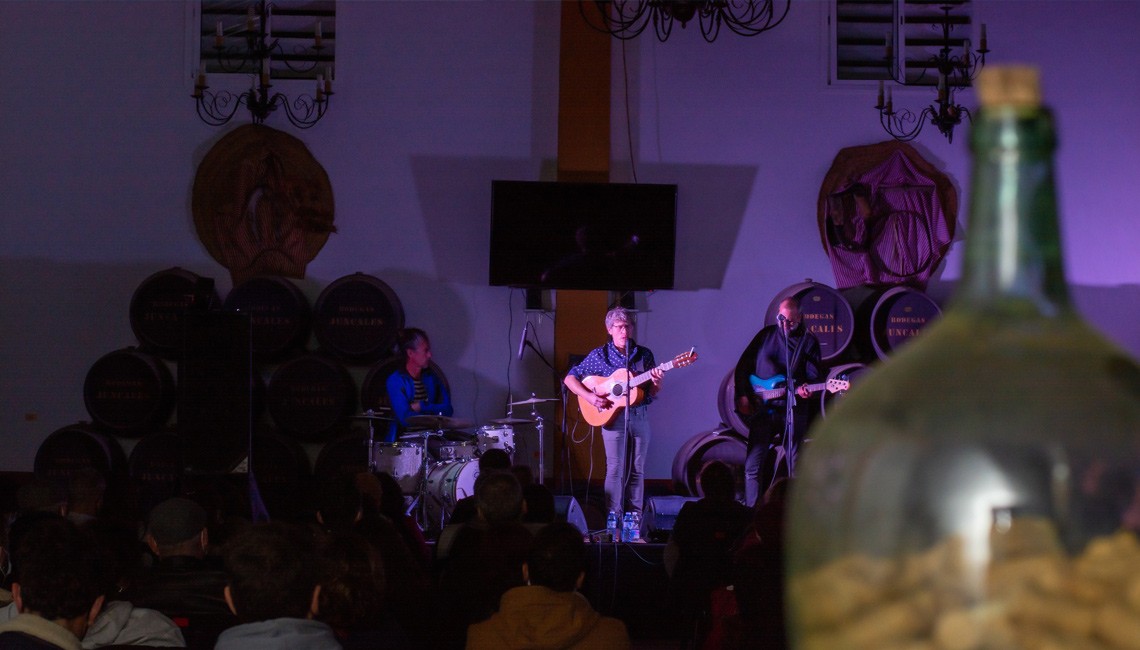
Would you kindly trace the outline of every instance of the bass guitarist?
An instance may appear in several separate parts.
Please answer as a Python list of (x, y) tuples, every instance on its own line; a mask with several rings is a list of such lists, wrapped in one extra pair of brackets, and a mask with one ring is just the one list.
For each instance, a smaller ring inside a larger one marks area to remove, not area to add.
[[(653, 353), (646, 347), (637, 345), (631, 337), (635, 323), (632, 314), (622, 307), (616, 307), (606, 312), (605, 326), (611, 340), (592, 351), (577, 365), (569, 369), (563, 383), (582, 400), (600, 410), (623, 406), (623, 397), (610, 394), (598, 394), (585, 385), (582, 380), (591, 377), (607, 377), (626, 369), (630, 375), (650, 371), (650, 382), (645, 391), (644, 399), (628, 408), (622, 408), (620, 414), (602, 426), (602, 435), (606, 456), (605, 489), (608, 509), (620, 515), (626, 510), (623, 497), (628, 497), (631, 511), (642, 512), (644, 499), (644, 467), (651, 435), (646, 409), (659, 392), (664, 369), (656, 367)], [(627, 434), (632, 443), (631, 461), (627, 463)]]
[[(748, 449), (745, 464), (745, 485), (746, 505), (753, 506), (775, 476), (761, 476), (769, 446), (778, 438), (785, 446), (788, 475), (792, 474), (795, 453), (803, 439), (808, 426), (810, 392), (806, 383), (820, 380), (825, 373), (821, 363), (819, 341), (802, 322), (799, 300), (793, 296), (780, 302), (777, 323), (761, 329), (743, 352), (735, 368), (734, 381), (736, 408), (749, 427)], [(764, 380), (782, 375), (796, 393), (791, 406), (786, 395), (766, 401), (759, 397), (750, 379), (752, 375)], [(791, 441), (784, 434), (793, 432)]]

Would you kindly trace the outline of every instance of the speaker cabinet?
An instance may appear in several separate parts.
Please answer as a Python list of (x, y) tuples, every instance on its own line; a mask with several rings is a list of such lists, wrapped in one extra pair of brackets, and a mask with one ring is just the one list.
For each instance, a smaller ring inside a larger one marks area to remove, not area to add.
[(565, 521), (575, 526), (583, 535), (587, 535), (589, 531), (584, 512), (576, 498), (572, 496), (555, 496), (555, 519), (558, 521)]
[(655, 542), (663, 542), (667, 540), (672, 530), (679, 512), (686, 502), (697, 501), (700, 497), (668, 496), (656, 496), (648, 499), (643, 525), (643, 530), (648, 541)]

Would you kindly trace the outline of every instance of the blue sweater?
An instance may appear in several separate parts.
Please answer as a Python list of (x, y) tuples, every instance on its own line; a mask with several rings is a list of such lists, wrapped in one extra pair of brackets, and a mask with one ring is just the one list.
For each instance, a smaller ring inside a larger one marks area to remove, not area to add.
[(398, 434), (404, 431), (408, 424), (408, 418), (417, 415), (436, 415), (451, 416), (453, 412), (450, 393), (443, 380), (429, 368), (423, 371), (421, 378), (427, 393), (427, 401), (418, 413), (412, 410), (411, 405), (414, 399), (414, 380), (404, 367), (388, 376), (386, 387), (395, 420), (390, 426), (386, 442), (394, 442)]

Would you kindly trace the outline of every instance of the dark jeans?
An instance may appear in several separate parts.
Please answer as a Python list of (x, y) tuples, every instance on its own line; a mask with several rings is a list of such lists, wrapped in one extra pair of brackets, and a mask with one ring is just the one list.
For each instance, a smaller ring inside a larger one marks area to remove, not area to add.
[[(784, 462), (786, 448), (776, 449), (772, 447), (784, 445), (783, 434), (785, 430), (786, 408), (783, 403), (770, 404), (770, 410), (757, 414), (750, 423), (747, 455), (744, 466), (746, 506), (753, 507), (770, 485), (780, 469), (774, 462)], [(790, 475), (794, 473), (794, 452), (800, 448), (807, 430), (809, 414), (802, 401), (793, 409), (794, 425), (794, 435), (790, 447), (792, 454), (783, 473)], [(773, 459), (768, 458), (771, 447)]]

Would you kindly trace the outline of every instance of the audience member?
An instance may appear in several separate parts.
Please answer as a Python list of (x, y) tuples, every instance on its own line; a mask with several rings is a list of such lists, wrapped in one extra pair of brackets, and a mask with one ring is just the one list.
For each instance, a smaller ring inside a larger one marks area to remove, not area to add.
[(438, 611), (445, 613), (438, 627), (437, 647), (462, 647), (468, 625), (485, 619), (495, 611), (502, 595), (511, 588), (522, 585), (521, 568), (534, 535), (521, 521), (524, 510), (521, 488), (515, 476), (509, 471), (482, 473), (475, 484), (476, 518), (470, 523), (447, 528), (455, 531), (453, 539), (437, 560), (440, 566), (438, 586)]
[(783, 563), (785, 511), (789, 491), (793, 480), (784, 478), (774, 483), (767, 491), (755, 511), (752, 524), (736, 554), (733, 585), (739, 613), (734, 629), (739, 642), (734, 647), (745, 648), (761, 647), (781, 650), (787, 647), (784, 612), (784, 567)]
[(83, 467), (74, 471), (68, 479), (67, 490), (67, 518), (77, 525), (81, 525), (96, 519), (102, 512), (107, 483), (102, 473), (92, 467)]
[(550, 489), (543, 485), (534, 483), (521, 487), (525, 505), (525, 513), (521, 521), (527, 524), (548, 524), (554, 522), (556, 518), (555, 498)]
[(676, 550), (676, 561), (671, 574), (670, 587), (672, 601), (678, 608), (687, 627), (696, 625), (700, 627), (695, 634), (701, 635), (707, 621), (710, 593), (716, 588), (732, 584), (733, 550), (752, 520), (752, 511), (736, 500), (736, 484), (731, 469), (722, 461), (712, 461), (704, 467), (698, 477), (698, 485), (705, 496), (699, 500), (686, 502), (678, 514), (668, 544)]
[(206, 511), (193, 500), (177, 497), (162, 502), (155, 506), (148, 515), (144, 540), (155, 558), (153, 565), (139, 573), (121, 597), (139, 607), (154, 609), (171, 618), (181, 627), (188, 647), (212, 647), (221, 631), (238, 623), (226, 602), (223, 593), (227, 579), (219, 561), (207, 554), (210, 545)]
[(57, 517), (37, 522), (28, 529), (15, 548), (18, 575), (12, 586), (13, 598), (19, 613), (16, 617), (0, 625), (0, 648), (7, 650), (58, 648), (76, 650), (81, 648), (80, 640), (103, 607), (102, 585), (94, 538), (65, 520)]
[[(383, 479), (389, 475), (381, 474), (376, 476), (344, 475), (326, 480), (318, 491), (317, 516), (325, 535), (359, 535), (375, 547), (383, 567), (384, 603), (385, 609), (399, 625), (411, 635), (419, 637), (433, 624), (427, 610), (430, 582), (427, 569), (407, 544), (407, 530), (379, 511), (376, 506), (385, 500), (390, 492)], [(400, 518), (405, 516), (398, 484), (393, 478), (391, 483), (402, 505), (397, 511)]]
[(408, 549), (419, 562), (422, 570), (425, 574), (430, 569), (431, 549), (427, 543), (423, 531), (415, 517), (410, 514), (401, 487), (394, 477), (385, 471), (374, 474), (365, 472), (357, 475), (356, 480), (357, 486), (364, 495), (364, 516), (365, 524), (377, 515), (385, 515), (396, 527)]
[[(501, 471), (510, 471), (512, 467), (510, 455), (504, 449), (492, 448), (483, 452), (478, 461), (479, 477), (488, 472)], [(476, 514), (476, 499), (475, 494), (459, 499), (453, 508), (448, 520), (448, 524), (462, 524), (467, 523), (474, 519)]]
[(332, 627), (345, 650), (379, 650), (409, 648), (411, 644), (405, 631), (385, 607), (385, 592), (384, 563), (379, 550), (362, 536), (353, 532), (329, 534), (320, 544), (320, 553), (328, 568), (328, 572), (322, 584), (317, 618)]
[(499, 611), (485, 621), (471, 625), (468, 631), (466, 647), (471, 650), (496, 650), (500, 648), (595, 649), (619, 650), (630, 647), (630, 641), (625, 625), (620, 620), (601, 616), (578, 591), (585, 577), (587, 552), (580, 531), (570, 523), (558, 522), (547, 526), (536, 535), (521, 572), (526, 585), (512, 588), (502, 596)]
[(224, 590), (226, 601), (241, 623), (222, 632), (215, 646), (216, 650), (250, 650), (292, 648), (303, 648), (307, 650), (341, 649), (332, 629), (326, 624), (314, 619), (319, 610), (321, 572), (318, 566), (318, 557), (312, 535), (306, 529), (281, 523), (260, 523), (250, 525), (235, 534), (224, 550), (225, 568), (229, 581)]

